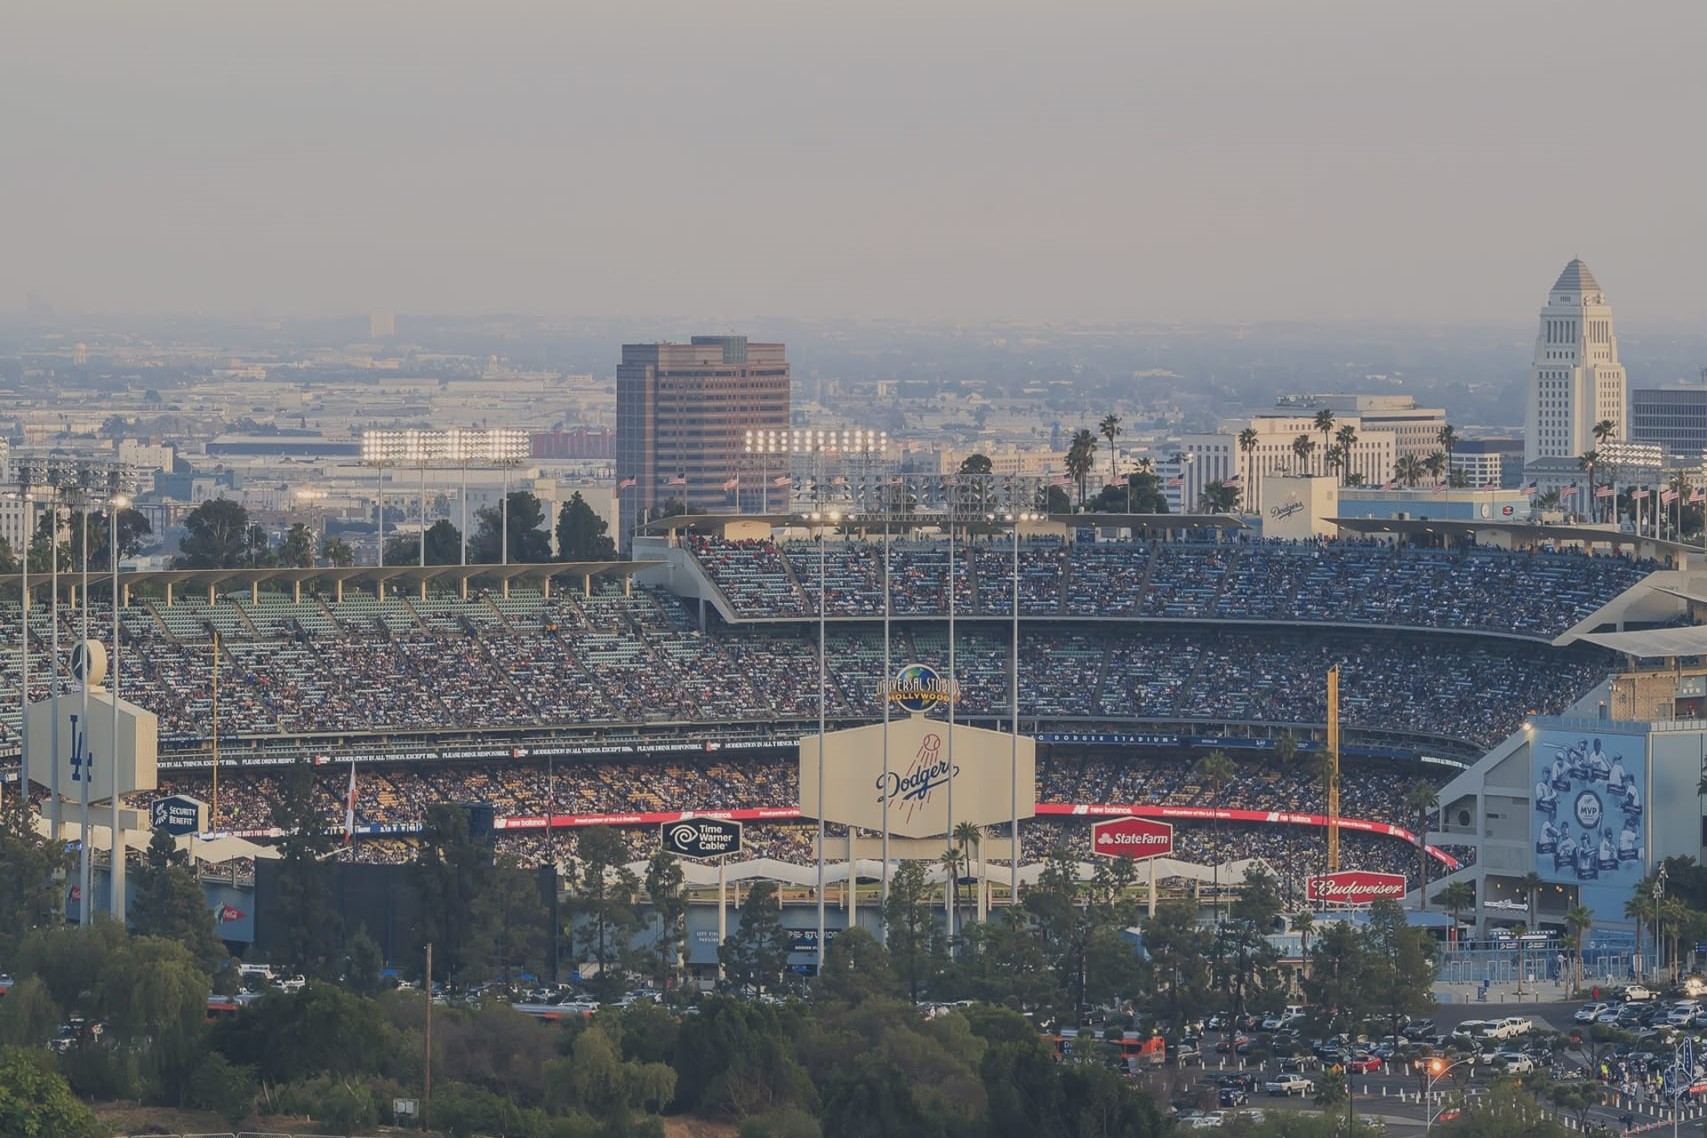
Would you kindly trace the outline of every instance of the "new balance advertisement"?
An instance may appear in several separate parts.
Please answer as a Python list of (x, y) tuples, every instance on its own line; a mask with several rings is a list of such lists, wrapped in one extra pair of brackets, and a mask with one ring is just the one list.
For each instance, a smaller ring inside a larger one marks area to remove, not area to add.
[(1534, 772), (1532, 834), (1536, 870), (1545, 881), (1590, 887), (1609, 886), (1625, 891), (1645, 874), (1646, 737), (1606, 731), (1589, 732), (1557, 728), (1538, 729), (1532, 747)]

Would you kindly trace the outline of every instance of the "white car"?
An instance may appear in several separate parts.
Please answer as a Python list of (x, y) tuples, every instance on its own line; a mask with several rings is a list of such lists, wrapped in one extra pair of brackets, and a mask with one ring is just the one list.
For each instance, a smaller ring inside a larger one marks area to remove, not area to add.
[(1615, 1011), (1610, 1004), (1602, 1002), (1588, 1004), (1579, 1009), (1573, 1016), (1574, 1022), (1586, 1024), (1596, 1022), (1598, 1018), (1610, 1010)]
[(1688, 1027), (1702, 1010), (1702, 1005), (1695, 1001), (1679, 1001), (1667, 1011), (1665, 1021), (1667, 1025), (1675, 1027)]
[(1626, 1001), (1646, 1001), (1656, 998), (1656, 992), (1640, 984), (1627, 986), (1621, 991), (1622, 998)]
[(1517, 1051), (1502, 1050), (1493, 1056), (1492, 1063), (1496, 1066), (1502, 1067), (1508, 1074), (1526, 1074), (1535, 1070), (1535, 1063), (1529, 1056)]
[(1264, 1082), (1263, 1086), (1266, 1093), (1275, 1096), (1306, 1095), (1314, 1090), (1313, 1081), (1299, 1074), (1285, 1074)]
[(1185, 1129), (1211, 1129), (1223, 1127), (1226, 1118), (1220, 1111), (1187, 1116), (1179, 1120), (1179, 1125)]
[(1493, 1021), (1483, 1030), (1484, 1037), (1502, 1040), (1514, 1038), (1528, 1033), (1533, 1026), (1527, 1017), (1512, 1016)]

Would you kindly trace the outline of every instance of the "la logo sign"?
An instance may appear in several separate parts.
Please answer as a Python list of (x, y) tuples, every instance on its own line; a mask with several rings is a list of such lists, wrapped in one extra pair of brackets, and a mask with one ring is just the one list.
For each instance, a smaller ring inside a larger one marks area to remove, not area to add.
[(1349, 905), (1367, 905), (1378, 899), (1402, 899), (1406, 891), (1407, 881), (1404, 875), (1364, 871), (1343, 871), (1330, 874), (1310, 877), (1307, 881), (1307, 898), (1314, 902)]
[(1173, 827), (1170, 823), (1144, 818), (1128, 817), (1094, 823), (1092, 827), (1092, 850), (1096, 855), (1134, 859), (1147, 859), (1170, 854), (1173, 850)]

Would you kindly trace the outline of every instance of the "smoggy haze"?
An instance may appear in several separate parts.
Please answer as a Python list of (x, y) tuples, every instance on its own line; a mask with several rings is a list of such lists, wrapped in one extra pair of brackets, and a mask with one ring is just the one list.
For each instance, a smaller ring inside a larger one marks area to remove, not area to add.
[(1107, 320), (1529, 319), (1569, 257), (1587, 258), (1628, 322), (1694, 320), (1707, 305), (1707, 154), (1700, 145), (1707, 7), (1701, 0), (1641, 0), (1620, 4), (1510, 0), (1396, 4), (1366, 0), (1052, 0), (807, 0), (464, 2), (19, 3), (0, 37), (2, 308), (17, 308), (28, 289), (66, 308), (312, 314), (371, 309), (609, 314), (653, 312)]

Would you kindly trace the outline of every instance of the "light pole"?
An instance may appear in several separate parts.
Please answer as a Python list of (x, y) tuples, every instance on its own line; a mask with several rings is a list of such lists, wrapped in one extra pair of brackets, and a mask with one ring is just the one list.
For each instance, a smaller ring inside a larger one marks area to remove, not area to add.
[(19, 501), (22, 514), (23, 551), (20, 559), (21, 581), (20, 585), (21, 631), (20, 676), (20, 750), (18, 791), (21, 803), (27, 808), (29, 785), (27, 762), (29, 751), (29, 721), (30, 659), (29, 625), (31, 601), (29, 585), (29, 557), (33, 534), (33, 496), (29, 488), (26, 468), (20, 468), (20, 488), (7, 496)]
[(882, 703), (883, 731), (882, 764), (883, 768), (882, 825), (881, 915), (879, 926), (884, 944), (887, 945), (887, 906), (890, 882), (890, 796), (887, 791), (891, 764), (889, 745), (889, 734), (891, 715), (891, 698), (886, 686), (892, 679), (891, 623), (892, 605), (891, 580), (891, 511), (886, 500), (882, 511), (883, 525), (883, 683), (879, 689)]
[(827, 728), (827, 652), (826, 591), (827, 568), (825, 523), (833, 524), (840, 519), (836, 512), (814, 511), (811, 517), (817, 528), (819, 548), (818, 629), (818, 709), (817, 774), (818, 782), (816, 812), (817, 818), (817, 967), (821, 976), (825, 957), (826, 919), (825, 877), (826, 837), (824, 786), (825, 766), (825, 736)]
[(1656, 963), (1658, 969), (1663, 970), (1667, 967), (1665, 951), (1663, 916), (1663, 909), (1668, 875), (1666, 865), (1662, 862), (1657, 872), (1652, 891), (1655, 916)]
[[(1425, 1135), (1429, 1133), (1439, 1112), (1434, 1111), (1430, 1102), (1435, 1084), (1455, 1069), (1472, 1063), (1473, 1059), (1467, 1058), (1448, 1063), (1442, 1058), (1436, 1057), (1428, 1060), (1425, 1069), (1428, 1076), (1424, 1094), (1425, 1126)], [(1348, 1076), (1348, 1098), (1349, 1096), (1349, 1074)]]
[(1010, 905), (1018, 904), (1020, 861), (1018, 740), (1019, 688), (1018, 676), (1020, 631), (1020, 539), (1020, 524), (1038, 520), (1040, 515), (1028, 512), (1017, 512), (1006, 516), (1012, 527), (1012, 616), (1010, 671), (1010, 712), (1011, 746), (1010, 769), (1011, 798)]
[(82, 683), (82, 744), (74, 739), (73, 746), (81, 754), (80, 795), (79, 925), (89, 925), (92, 920), (92, 846), (90, 820), (90, 791), (92, 756), (88, 746), (90, 735), (90, 694), (92, 666), (89, 626), (89, 606), (88, 493), (88, 471), (81, 475), (79, 499), (82, 507), (79, 513), (81, 565), (80, 624)]
[(109, 523), (109, 547), (112, 582), (112, 606), (111, 697), (111, 769), (110, 828), (112, 848), (109, 882), (110, 886), (109, 910), (122, 927), (126, 913), (126, 855), (122, 840), (120, 778), (118, 747), (120, 728), (120, 554), (118, 540), (118, 515), (132, 503), (127, 496), (116, 490), (107, 502)]

